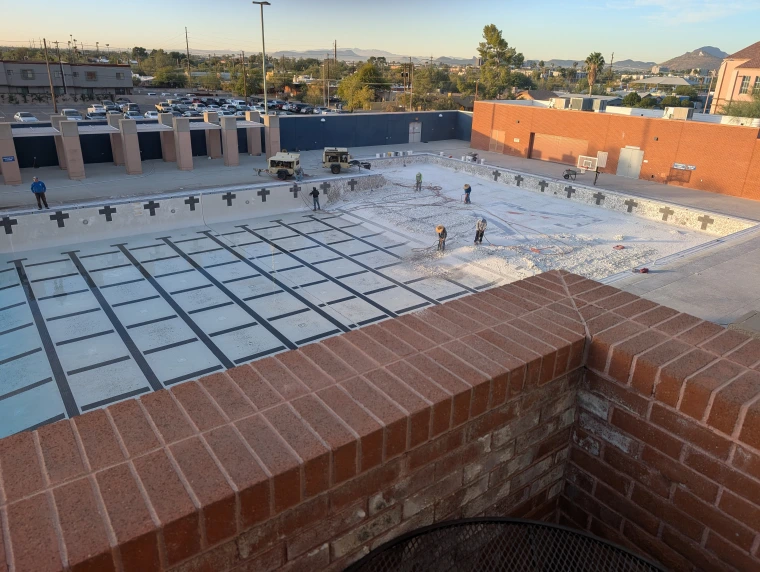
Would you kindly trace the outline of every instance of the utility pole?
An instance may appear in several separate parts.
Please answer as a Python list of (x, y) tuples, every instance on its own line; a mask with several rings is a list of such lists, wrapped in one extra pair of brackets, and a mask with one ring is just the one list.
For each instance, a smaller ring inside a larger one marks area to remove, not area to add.
[(327, 53), (326, 56), (326, 82), (327, 100), (327, 104), (326, 104), (329, 108), (330, 100), (330, 89), (329, 80), (330, 82), (329, 74), (330, 70), (329, 63), (330, 62), (329, 57), (329, 53)]
[(246, 102), (246, 106), (248, 104), (247, 95), (247, 83), (245, 65), (245, 60), (244, 51), (241, 51), (241, 60), (243, 76), (244, 84), (244, 97)]
[(48, 54), (46, 40), (47, 39), (43, 38), (44, 51), (47, 69), (49, 79), (52, 101), (53, 101), (54, 113), (58, 113), (56, 97), (51, 73), (50, 68), (50, 63), (48, 58)]
[(99, 59), (99, 43), (100, 42), (96, 41), (96, 58)]
[(414, 66), (411, 55), (410, 58), (410, 112), (413, 111), (413, 76)]
[(613, 70), (614, 56), (614, 52), (612, 52), (610, 61), (609, 72), (609, 79), (612, 80), (613, 78)]
[(59, 47), (59, 43), (60, 42), (56, 41), (52, 43), (54, 43), (56, 47), (62, 81), (63, 82), (64, 94), (67, 94), (67, 88), (66, 84), (64, 71), (60, 52)]
[(334, 64), (337, 68), (337, 40), (334, 40)]
[(188, 79), (191, 77), (190, 66), (189, 42), (188, 39), (187, 27), (185, 27), (186, 37), (186, 47), (187, 67), (187, 71)]
[(252, 3), (260, 6), (261, 29), (262, 39), (262, 64), (263, 80), (264, 102), (265, 115), (268, 115), (267, 95), (266, 74), (266, 57), (265, 44), (264, 21), (264, 16), (263, 7), (266, 5), (272, 5), (267, 1), (259, 1), (253, 0)]

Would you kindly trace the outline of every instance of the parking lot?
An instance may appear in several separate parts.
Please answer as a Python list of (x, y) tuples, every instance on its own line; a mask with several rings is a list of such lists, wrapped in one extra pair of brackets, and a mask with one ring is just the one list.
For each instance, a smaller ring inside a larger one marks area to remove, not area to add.
[[(157, 89), (154, 95), (147, 95), (148, 92), (139, 93), (122, 96), (115, 96), (116, 100), (120, 98), (125, 98), (139, 106), (139, 113), (142, 118), (147, 111), (156, 111), (156, 105), (162, 102), (183, 98), (188, 94), (187, 90), (165, 90)], [(14, 115), (18, 112), (28, 112), (35, 116), (39, 122), (50, 122), (50, 116), (55, 114), (52, 104), (31, 103), (0, 104), (0, 122), (14, 122)], [(322, 113), (341, 113), (334, 101), (331, 108), (320, 106), (315, 107), (296, 101), (291, 102), (294, 107), (286, 108), (286, 100), (272, 98), (268, 100), (270, 113), (274, 112), (278, 114), (291, 115)], [(63, 109), (74, 109), (80, 112), (82, 118), (85, 119), (89, 108), (94, 104), (100, 104), (105, 97), (96, 96), (93, 101), (67, 101), (58, 103), (58, 114)], [(244, 99), (228, 94), (221, 94), (213, 98), (218, 102)], [(239, 105), (235, 110), (229, 109), (233, 115), (237, 112), (243, 113), (246, 109)], [(263, 112), (263, 106), (249, 106), (248, 110)], [(181, 108), (174, 110), (183, 113), (188, 109)], [(198, 116), (202, 115), (203, 109), (197, 109)], [(199, 95), (199, 99), (211, 96)]]

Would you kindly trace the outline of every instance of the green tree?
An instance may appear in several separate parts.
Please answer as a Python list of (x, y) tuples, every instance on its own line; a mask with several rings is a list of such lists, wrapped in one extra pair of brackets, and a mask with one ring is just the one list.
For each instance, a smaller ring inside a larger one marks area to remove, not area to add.
[(208, 71), (205, 76), (201, 76), (200, 83), (202, 87), (209, 91), (218, 91), (221, 87), (221, 81), (217, 74), (212, 71)]
[(133, 60), (141, 61), (146, 59), (148, 57), (148, 53), (146, 49), (142, 47), (133, 47), (131, 51), (131, 56)]
[(489, 24), (483, 28), (483, 37), (485, 41), (479, 43), (477, 50), (482, 62), (480, 73), (480, 84), (484, 98), (491, 99), (501, 94), (509, 86), (510, 74), (510, 66), (514, 65), (519, 66), (524, 62), (524, 56), (514, 48), (509, 46), (508, 42), (503, 38), (502, 33), (494, 24)]
[(167, 87), (185, 87), (187, 81), (187, 77), (183, 73), (175, 71), (175, 69), (171, 67), (165, 67), (156, 71), (154, 75), (154, 83)]
[(694, 103), (690, 100), (682, 100), (680, 104), (681, 107), (694, 107)]
[(384, 78), (381, 72), (375, 64), (370, 63), (366, 63), (354, 74), (362, 84), (372, 90), (374, 99), (378, 90), (379, 91), (388, 88), (389, 84), (388, 80)]
[(690, 86), (678, 86), (675, 91), (675, 95), (688, 96), (691, 101), (698, 101), (698, 93), (696, 89)]
[(630, 92), (624, 97), (622, 101), (622, 105), (626, 107), (635, 107), (641, 102), (641, 98), (637, 92)]
[(250, 70), (246, 72), (245, 81), (242, 73), (238, 74), (237, 78), (233, 84), (232, 89), (233, 93), (239, 96), (247, 94), (249, 96), (255, 93), (259, 93), (262, 89), (261, 84), (261, 76), (256, 74)]
[(375, 96), (374, 90), (364, 82), (358, 72), (342, 80), (338, 86), (338, 95), (344, 103), (344, 107), (351, 111), (358, 109), (369, 109)]
[[(324, 104), (324, 99), (323, 84), (314, 82), (308, 85), (304, 93), (303, 98), (304, 102), (314, 106), (318, 106)], [(340, 88), (339, 91), (340, 94)]]
[(752, 118), (760, 118), (760, 90), (753, 92), (751, 101), (733, 101), (720, 107), (720, 113), (730, 116)]
[(639, 108), (648, 108), (650, 109), (656, 107), (657, 103), (655, 98), (650, 96), (646, 96), (634, 107)]
[(591, 95), (594, 84), (598, 75), (601, 75), (605, 62), (604, 58), (600, 52), (593, 52), (585, 60), (586, 67), (588, 74), (589, 94)]
[(679, 97), (673, 95), (662, 98), (660, 105), (663, 107), (680, 107), (681, 101)]

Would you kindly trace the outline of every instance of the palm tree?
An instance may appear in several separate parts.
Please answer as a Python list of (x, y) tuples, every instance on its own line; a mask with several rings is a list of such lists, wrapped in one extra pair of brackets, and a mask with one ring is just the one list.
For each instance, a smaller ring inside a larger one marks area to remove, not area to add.
[(605, 63), (604, 58), (600, 52), (593, 52), (585, 59), (586, 68), (588, 73), (589, 95), (591, 95), (598, 72), (599, 74), (603, 70)]

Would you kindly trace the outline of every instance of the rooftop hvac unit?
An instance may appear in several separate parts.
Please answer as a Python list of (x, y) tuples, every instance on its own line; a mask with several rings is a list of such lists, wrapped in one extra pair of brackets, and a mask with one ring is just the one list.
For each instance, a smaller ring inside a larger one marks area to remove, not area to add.
[(666, 107), (663, 116), (665, 119), (684, 120), (691, 120), (693, 117), (694, 108), (670, 107)]
[(599, 112), (603, 112), (606, 110), (607, 104), (607, 100), (593, 99), (592, 106), (593, 110)]
[(593, 98), (571, 98), (570, 103), (570, 109), (584, 111), (589, 111), (593, 110)]
[(568, 109), (571, 101), (567, 98), (551, 98), (551, 107), (557, 109)]

